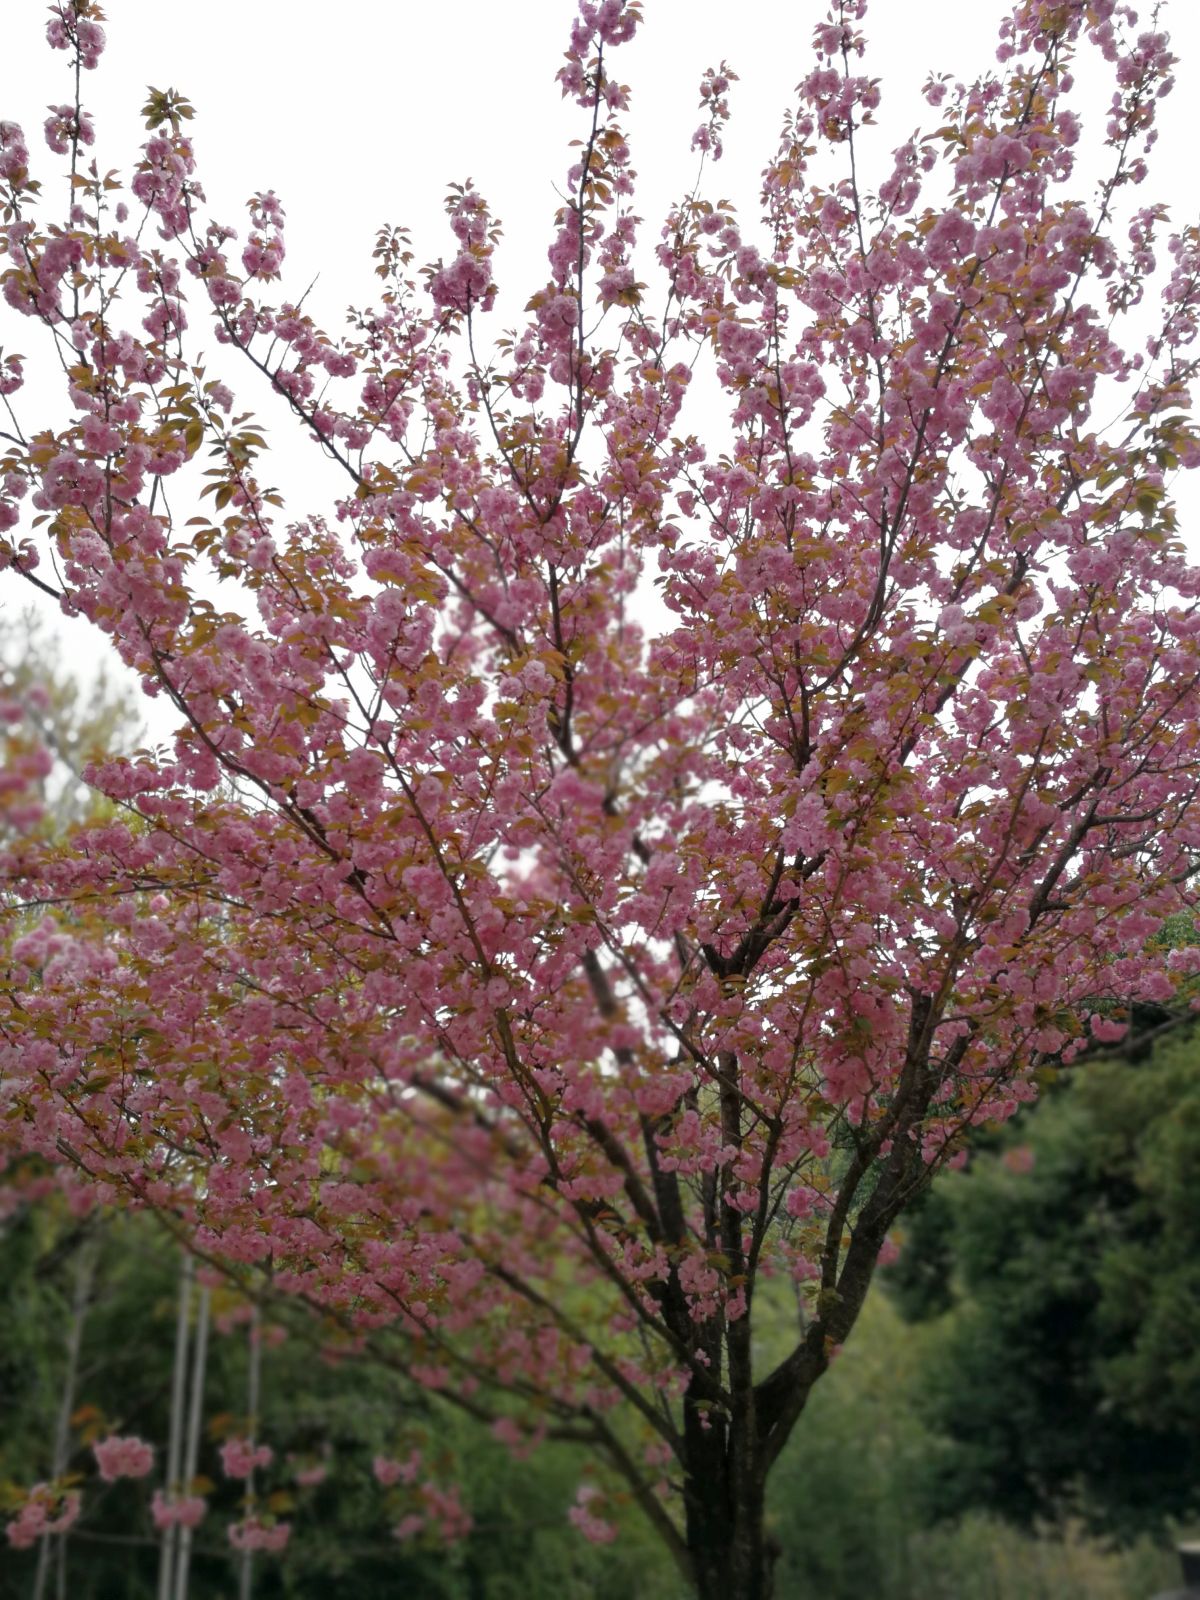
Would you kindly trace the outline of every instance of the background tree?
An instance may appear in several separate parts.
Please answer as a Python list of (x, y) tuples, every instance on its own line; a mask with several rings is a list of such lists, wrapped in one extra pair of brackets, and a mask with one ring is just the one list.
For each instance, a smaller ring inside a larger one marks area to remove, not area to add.
[[(0, 847), (9, 847), (12, 866), (33, 836), (60, 836), (72, 823), (109, 814), (112, 809), (97, 791), (82, 781), (85, 763), (134, 743), (138, 727), (131, 694), (116, 691), (102, 669), (86, 691), (65, 664), (47, 629), (32, 611), (16, 614), (0, 611)], [(42, 1195), (48, 1189), (44, 1161), (25, 1159), (10, 1117), (0, 1124), (0, 1224), (21, 1206), (23, 1194)], [(14, 927), (36, 926), (37, 917), (23, 919), (10, 894), (6, 899)], [(60, 1168), (59, 1177), (70, 1188), (70, 1172)]]
[(1159, 1046), (1132, 1069), (1127, 1061), (1092, 1062), (1038, 1107), (997, 1151), (934, 1188), (896, 1267), (889, 1271), (910, 1314), (956, 1308), (941, 1325), (920, 1385), (922, 1419), (940, 1439), (926, 1483), (929, 1507), (946, 1516), (985, 1506), (1023, 1525), (1079, 1518), (1110, 1538), (1124, 1539), (1196, 1511), (1200, 1470), (1195, 1326), (1200, 1315), (1197, 1220), (1191, 1186), (1200, 1135), (1198, 1044), (1190, 1035)]
[[(880, 87), (861, 71), (863, 0), (840, 0), (824, 23), (764, 181), (759, 232), (696, 188), (670, 212), (654, 254), (665, 309), (649, 309), (613, 55), (640, 20), (623, 0), (582, 3), (559, 80), (582, 114), (548, 259), (521, 326), (483, 347), (498, 226), (469, 183), (447, 199), (455, 253), (417, 276), (403, 231), (379, 234), (380, 299), (334, 340), (274, 287), (285, 256), (279, 199), (255, 195), (246, 242), (204, 214), (184, 97), (151, 90), (147, 140), (127, 190), (87, 157), (94, 130), (77, 90), (105, 43), (94, 0), (60, 0), (47, 36), (75, 62), (76, 100), (52, 111), (45, 137), (70, 165), (71, 211), (50, 222), (20, 128), (0, 129), (8, 305), (44, 329), (72, 402), (65, 426), (11, 425), (2, 516), (9, 568), (92, 621), (180, 718), (174, 745), (89, 769), (118, 813), (8, 867), (43, 923), (11, 940), (0, 995), (4, 1095), (29, 1152), (74, 1166), (102, 1199), (155, 1207), (196, 1251), (267, 1280), (524, 1449), (546, 1436), (594, 1450), (703, 1596), (768, 1596), (775, 1553), (764, 1524), (767, 1476), (861, 1308), (889, 1228), (978, 1125), (1014, 1112), (1039, 1061), (1115, 1037), (1131, 1002), (1170, 1005), (1195, 956), (1154, 942), (1162, 920), (1194, 903), (1199, 579), (1176, 538), (1168, 475), (1200, 458), (1188, 411), (1200, 259), (1196, 229), (1171, 234), (1146, 340), (1134, 315), (1162, 245), (1163, 209), (1131, 204), (1172, 66), (1166, 38), (1108, 0), (1022, 0), (1002, 26), (998, 72), (925, 86), (940, 127), (903, 143), (875, 196), (860, 182), (859, 151)], [(290, 521), (258, 465), (265, 439), (186, 343), (190, 315), (282, 396), (338, 477), (328, 510)], [(1111, 81), (1102, 180), (1086, 202), (1070, 83), (1085, 51)], [(754, 1308), (771, 1273), (801, 1285), (787, 1353), (763, 1369)], [(729, 415), (717, 448), (685, 430), (683, 406), (702, 362)], [(730, 73), (706, 75), (698, 148), (718, 155)], [(596, 1541), (612, 1533), (609, 1481), (585, 1485), (573, 1520)], [(10, 405), (22, 375), (11, 355), (1, 376)]]
[(15, 615), (0, 612), (0, 688), (15, 716), (19, 709), (27, 737), (41, 742), (51, 760), (38, 786), (44, 824), (60, 831), (96, 812), (106, 813), (109, 806), (94, 788), (81, 777), (88, 763), (130, 748), (138, 739), (142, 727), (132, 693), (118, 688), (101, 663), (83, 682), (77, 673), (64, 665), (61, 647), (39, 614), (29, 609)]

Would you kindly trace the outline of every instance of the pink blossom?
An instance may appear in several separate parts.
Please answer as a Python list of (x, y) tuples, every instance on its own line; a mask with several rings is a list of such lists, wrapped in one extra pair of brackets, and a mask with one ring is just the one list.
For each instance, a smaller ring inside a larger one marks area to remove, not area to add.
[(399, 1483), (412, 1484), (415, 1480), (421, 1466), (421, 1453), (415, 1449), (404, 1462), (381, 1455), (375, 1457), (373, 1463), (373, 1473), (379, 1483), (386, 1488)]
[(441, 269), (432, 278), (430, 288), (434, 304), (439, 307), (464, 312), (477, 308), (489, 309), (496, 292), (487, 262), (471, 251), (462, 251), (448, 267)]
[(1032, 1171), (1035, 1164), (1035, 1154), (1032, 1148), (1027, 1144), (1013, 1147), (1005, 1152), (1002, 1159), (1006, 1168), (1015, 1174), (1024, 1175)]
[(47, 1483), (37, 1483), (29, 1490), (17, 1516), (6, 1525), (6, 1536), (15, 1549), (29, 1549), (42, 1537), (63, 1534), (79, 1519), (82, 1495), (76, 1490), (62, 1491)]
[(46, 28), (46, 36), (52, 48), (65, 50), (74, 47), (78, 52), (80, 64), (85, 69), (95, 69), (105, 44), (105, 33), (99, 23), (83, 14), (86, 8), (75, 0), (56, 0), (50, 7), (51, 17)]
[(249, 1516), (241, 1521), (230, 1525), (227, 1530), (227, 1535), (234, 1548), (241, 1551), (279, 1553), (286, 1547), (291, 1534), (291, 1524), (285, 1522), (267, 1521), (254, 1516)]
[(44, 129), (47, 144), (53, 152), (65, 155), (72, 140), (77, 138), (81, 144), (90, 145), (94, 143), (94, 128), (90, 114), (81, 110), (77, 115), (75, 106), (65, 104), (50, 108), (51, 114), (46, 120)]
[[(24, 381), (23, 374), (23, 360), (18, 354), (5, 354), (0, 357), (0, 396), (10, 395), (18, 390)], [(6, 477), (6, 488), (9, 493), (16, 493), (11, 474)]]
[(434, 1524), (441, 1539), (449, 1543), (465, 1538), (472, 1529), (473, 1519), (461, 1502), (459, 1489), (456, 1485), (444, 1486), (428, 1483), (421, 1486), (420, 1497), (424, 1508), (426, 1525)]
[(0, 121), (0, 177), (15, 187), (22, 186), (28, 175), (29, 153), (21, 127), (13, 121)]
[(515, 1452), (525, 1443), (526, 1433), (512, 1417), (503, 1416), (496, 1419), (491, 1426), (491, 1432), (494, 1438)]
[(168, 1496), (159, 1488), (153, 1493), (151, 1513), (155, 1526), (161, 1530), (176, 1525), (195, 1529), (207, 1513), (207, 1503), (202, 1496)]
[(125, 1477), (137, 1478), (145, 1476), (153, 1466), (154, 1452), (152, 1446), (133, 1436), (110, 1435), (92, 1446), (102, 1480), (109, 1482)]
[(583, 1535), (590, 1542), (596, 1544), (610, 1543), (616, 1538), (618, 1530), (615, 1524), (598, 1515), (593, 1507), (604, 1504), (602, 1493), (595, 1485), (583, 1484), (578, 1489), (575, 1503), (568, 1511), (568, 1519)]
[(1094, 1013), (1090, 1020), (1090, 1029), (1093, 1037), (1097, 1042), (1110, 1043), (1122, 1040), (1128, 1032), (1129, 1023)]
[(235, 1478), (247, 1478), (256, 1468), (268, 1466), (273, 1459), (273, 1450), (268, 1445), (257, 1445), (249, 1439), (234, 1436), (223, 1444), (220, 1451), (223, 1469), (227, 1476)]

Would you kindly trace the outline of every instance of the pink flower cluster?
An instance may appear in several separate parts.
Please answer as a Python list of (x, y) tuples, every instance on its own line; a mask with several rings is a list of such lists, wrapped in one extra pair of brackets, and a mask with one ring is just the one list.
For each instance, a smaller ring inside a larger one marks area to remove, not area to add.
[(231, 1524), (227, 1530), (229, 1541), (239, 1551), (279, 1553), (286, 1547), (291, 1534), (291, 1524), (284, 1522), (269, 1522), (254, 1516), (250, 1516), (237, 1523)]
[(436, 306), (454, 311), (466, 313), (477, 307), (486, 311), (494, 300), (496, 291), (487, 262), (471, 252), (464, 251), (459, 253), (448, 267), (438, 270), (431, 281), (431, 295)]
[(28, 176), (29, 152), (21, 126), (13, 121), (0, 120), (0, 177), (15, 188), (22, 188)]
[(427, 1484), (422, 1486), (421, 1495), (427, 1522), (435, 1527), (441, 1539), (448, 1544), (467, 1537), (473, 1526), (473, 1518), (461, 1502), (460, 1491), (457, 1485), (442, 1486)]
[(51, 114), (45, 121), (45, 137), (49, 148), (57, 154), (66, 154), (73, 140), (90, 147), (94, 142), (94, 125), (89, 114), (68, 104), (49, 107)]
[(473, 1519), (461, 1502), (460, 1491), (456, 1485), (444, 1486), (427, 1483), (420, 1486), (418, 1497), (421, 1510), (408, 1512), (392, 1529), (393, 1537), (402, 1542), (424, 1531), (434, 1534), (448, 1545), (466, 1537), (473, 1527)]
[(46, 27), (46, 35), (51, 47), (58, 49), (77, 49), (81, 67), (90, 70), (96, 67), (105, 45), (105, 30), (90, 15), (93, 7), (89, 0), (57, 0), (50, 6), (51, 18)]
[(108, 1483), (124, 1477), (137, 1478), (145, 1476), (153, 1466), (154, 1452), (152, 1446), (133, 1436), (124, 1437), (115, 1435), (111, 1435), (93, 1445), (93, 1451), (102, 1479)]
[(38, 1483), (31, 1488), (16, 1518), (7, 1524), (6, 1536), (15, 1549), (29, 1549), (43, 1536), (63, 1534), (74, 1524), (80, 1514), (81, 1496), (78, 1490), (62, 1491), (47, 1483)]
[(253, 231), (242, 253), (242, 264), (247, 275), (264, 281), (279, 276), (285, 252), (282, 230), (284, 212), (274, 191), (254, 195), (249, 206)]
[[(5, 353), (0, 358), (0, 396), (10, 395), (18, 390), (24, 382), (22, 357), (16, 353)], [(5, 488), (8, 493), (19, 495), (24, 493), (25, 480), (15, 474), (8, 474), (5, 479)]]
[(202, 198), (201, 193), (192, 180), (194, 161), (191, 141), (179, 133), (165, 134), (160, 132), (153, 135), (144, 145), (144, 157), (131, 182), (132, 193), (161, 219), (160, 233), (166, 238), (176, 237), (188, 225), (188, 195)]
[(160, 1489), (154, 1492), (151, 1507), (151, 1513), (155, 1526), (161, 1530), (174, 1526), (181, 1526), (195, 1529), (207, 1513), (207, 1501), (200, 1495), (180, 1496), (169, 1496)]
[(247, 1478), (256, 1468), (268, 1466), (273, 1459), (273, 1451), (268, 1445), (257, 1445), (250, 1439), (235, 1437), (227, 1441), (221, 1448), (222, 1465), (226, 1476), (233, 1478)]
[(575, 1504), (568, 1509), (568, 1520), (590, 1542), (596, 1544), (611, 1543), (617, 1536), (617, 1525), (598, 1515), (593, 1506), (604, 1499), (601, 1491), (596, 1485), (584, 1484), (578, 1488)]
[(738, 77), (723, 61), (719, 69), (709, 68), (704, 71), (700, 87), (700, 108), (707, 110), (708, 118), (693, 134), (692, 147), (711, 157), (714, 162), (720, 160), (723, 153), (722, 132), (729, 117), (728, 91), (731, 83)]
[[(0, 690), (0, 820), (6, 829), (24, 831), (36, 825), (43, 817), (42, 781), (49, 775), (53, 764), (50, 752), (33, 731), (22, 727), (35, 696), (29, 693), (20, 698)], [(0, 530), (8, 525), (0, 515)], [(5, 503), (0, 499), (0, 513)]]
[(415, 1449), (404, 1462), (381, 1455), (375, 1457), (373, 1463), (373, 1472), (377, 1481), (384, 1487), (391, 1487), (399, 1483), (413, 1484), (421, 1467), (421, 1453)]

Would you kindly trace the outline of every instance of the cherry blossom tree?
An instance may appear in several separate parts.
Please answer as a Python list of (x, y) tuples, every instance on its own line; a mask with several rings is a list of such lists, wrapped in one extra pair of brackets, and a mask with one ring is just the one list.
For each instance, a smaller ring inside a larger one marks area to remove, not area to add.
[[(1030, 1098), (1038, 1065), (1118, 1038), (1135, 999), (1168, 1006), (1197, 953), (1155, 942), (1164, 918), (1192, 907), (1200, 832), (1200, 576), (1178, 541), (1170, 480), (1200, 457), (1188, 407), (1200, 279), (1200, 234), (1135, 199), (1173, 63), (1166, 35), (1114, 0), (1020, 0), (1002, 26), (996, 64), (973, 80), (929, 79), (934, 128), (904, 141), (874, 193), (860, 175), (880, 85), (861, 70), (865, 0), (834, 0), (764, 173), (757, 224), (696, 182), (642, 250), (615, 57), (641, 20), (628, 0), (580, 0), (559, 82), (581, 117), (547, 263), (516, 329), (492, 331), (498, 224), (470, 183), (449, 193), (450, 255), (419, 271), (401, 228), (378, 233), (379, 301), (330, 335), (283, 289), (284, 211), (273, 192), (253, 196), (244, 237), (207, 214), (183, 96), (150, 91), (146, 140), (128, 184), (91, 158), (94, 128), (77, 91), (105, 44), (95, 0), (55, 0), (47, 37), (73, 63), (76, 98), (51, 109), (45, 141), (70, 169), (71, 210), (59, 216), (20, 128), (0, 124), (5, 297), (67, 384), (67, 420), (36, 426), (20, 412), (21, 360), (4, 355), (3, 565), (94, 625), (178, 718), (173, 744), (96, 763), (88, 776), (115, 810), (60, 844), (8, 852), (8, 880), (20, 897), (0, 986), (0, 1071), (10, 1137), (93, 1184), (100, 1201), (157, 1207), (195, 1251), (314, 1311), (525, 1451), (547, 1436), (587, 1442), (603, 1470), (582, 1486), (573, 1519), (589, 1538), (609, 1538), (622, 1499), (637, 1502), (701, 1596), (768, 1597), (773, 1580), (763, 1500), (768, 1473), (857, 1317), (893, 1222), (970, 1137)], [(329, 465), (329, 506), (301, 518), (269, 484), (263, 434), (231, 389), (275, 392)], [(462, 1525), (453, 1485), (412, 1456), (410, 1533)], [(732, 73), (708, 72), (694, 147), (718, 159)], [(1085, 138), (1070, 93), (1081, 60), (1111, 85), (1107, 118)], [(784, 1305), (789, 1348), (770, 1362), (755, 1331)], [(219, 374), (195, 353), (216, 332)]]

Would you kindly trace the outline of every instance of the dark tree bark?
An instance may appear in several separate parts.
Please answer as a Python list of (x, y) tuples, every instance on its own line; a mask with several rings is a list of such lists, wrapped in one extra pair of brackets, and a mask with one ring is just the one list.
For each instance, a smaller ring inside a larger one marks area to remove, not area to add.
[(774, 1590), (774, 1567), (779, 1551), (765, 1530), (766, 1470), (761, 1451), (745, 1426), (748, 1419), (714, 1420), (690, 1398), (686, 1401), (685, 1432), (688, 1466), (684, 1489), (687, 1545), (693, 1562), (695, 1587), (699, 1600), (771, 1600)]

